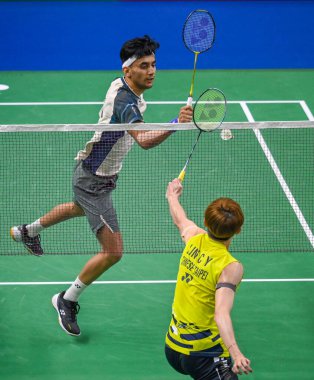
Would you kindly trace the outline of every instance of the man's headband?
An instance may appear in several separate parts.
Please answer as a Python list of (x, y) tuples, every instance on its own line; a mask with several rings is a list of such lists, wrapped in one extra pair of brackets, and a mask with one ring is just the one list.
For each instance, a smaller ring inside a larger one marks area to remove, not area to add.
[[(138, 56), (134, 55), (132, 56), (125, 61), (122, 65), (122, 69), (126, 67), (128, 67), (132, 65), (137, 59), (142, 58), (140, 57), (136, 57)], [(153, 51), (151, 54), (154, 55)]]
[(138, 58), (138, 57), (134, 55), (132, 56), (125, 61), (122, 65), (122, 68), (128, 67), (132, 65)]

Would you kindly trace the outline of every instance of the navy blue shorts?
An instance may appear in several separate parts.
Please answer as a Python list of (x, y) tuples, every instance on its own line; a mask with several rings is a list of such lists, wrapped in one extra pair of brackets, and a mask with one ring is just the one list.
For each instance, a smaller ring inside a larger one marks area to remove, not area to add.
[(218, 357), (216, 358), (205, 356), (198, 356), (186, 355), (178, 352), (165, 345), (165, 354), (168, 361), (171, 366), (178, 372), (185, 375), (189, 375), (195, 380), (237, 380), (238, 376), (232, 372), (232, 365), (231, 358), (222, 358)]

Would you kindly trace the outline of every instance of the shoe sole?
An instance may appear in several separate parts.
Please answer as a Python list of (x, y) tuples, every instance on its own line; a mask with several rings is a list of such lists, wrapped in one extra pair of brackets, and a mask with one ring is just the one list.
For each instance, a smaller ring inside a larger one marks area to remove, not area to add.
[(62, 323), (61, 317), (58, 309), (57, 302), (59, 294), (55, 294), (52, 298), (52, 304), (56, 311), (57, 311), (58, 315), (58, 320), (59, 324), (64, 331), (69, 335), (77, 337), (78, 336), (80, 336), (80, 334), (75, 334), (71, 333), (67, 330), (64, 327)]
[(25, 245), (22, 241), (16, 240), (15, 236), (14, 235), (14, 227), (11, 227), (10, 231), (10, 235), (11, 237), (14, 241), (19, 243), (23, 243), (23, 244), (25, 248), (28, 252), (29, 253), (34, 256), (39, 257), (40, 257), (44, 254), (36, 254)]
[(16, 242), (21, 242), (17, 240), (16, 241), (14, 234), (14, 227), (11, 227), (10, 230), (10, 235), (12, 239)]

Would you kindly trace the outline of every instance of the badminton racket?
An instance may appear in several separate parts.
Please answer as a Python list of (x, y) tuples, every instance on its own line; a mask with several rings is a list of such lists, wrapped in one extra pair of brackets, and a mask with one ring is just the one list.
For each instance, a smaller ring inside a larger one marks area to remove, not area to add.
[(194, 53), (194, 66), (189, 95), (187, 103), (188, 105), (192, 105), (194, 88), (194, 84), (197, 62), (199, 54), (203, 53), (211, 48), (215, 40), (215, 33), (216, 29), (215, 22), (212, 15), (206, 10), (201, 10), (197, 9), (190, 13), (185, 22), (183, 28), (182, 35), (183, 41), (187, 49)]
[(219, 90), (215, 88), (210, 88), (203, 92), (198, 99), (195, 104), (193, 110), (193, 121), (199, 132), (196, 140), (191, 151), (187, 160), (178, 178), (179, 178), (181, 182), (183, 181), (186, 173), (186, 170), (202, 133), (203, 132), (212, 132), (220, 127), (225, 117), (226, 113), (226, 99), (223, 93)]

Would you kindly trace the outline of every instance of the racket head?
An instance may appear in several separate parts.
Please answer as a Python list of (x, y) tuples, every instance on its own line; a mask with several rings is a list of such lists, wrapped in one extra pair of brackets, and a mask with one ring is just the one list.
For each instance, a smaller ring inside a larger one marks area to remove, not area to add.
[(193, 121), (196, 127), (200, 130), (204, 132), (212, 132), (220, 127), (225, 117), (226, 113), (226, 108), (227, 104), (225, 96), (221, 90), (214, 88), (210, 88), (203, 92), (198, 99), (194, 106), (193, 111)]
[(191, 12), (187, 18), (183, 27), (182, 36), (185, 45), (187, 49), (194, 53), (201, 53), (209, 50), (212, 46), (215, 40), (216, 33), (216, 29), (215, 22), (212, 15), (206, 10), (202, 10), (198, 9)]

